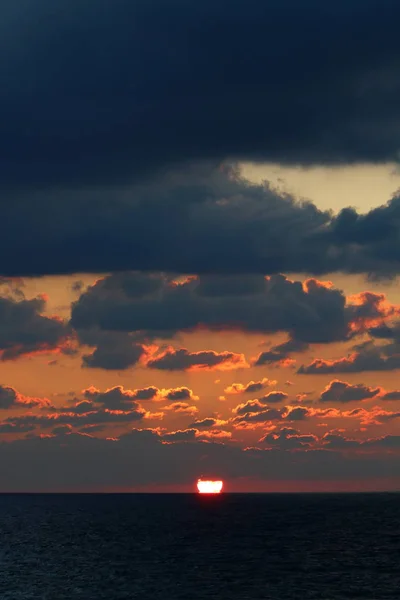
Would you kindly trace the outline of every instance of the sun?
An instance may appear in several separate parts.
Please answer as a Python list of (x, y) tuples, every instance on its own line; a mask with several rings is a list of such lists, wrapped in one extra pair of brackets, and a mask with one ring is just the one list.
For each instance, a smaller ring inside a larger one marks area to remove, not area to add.
[(222, 492), (223, 486), (223, 480), (205, 480), (200, 478), (197, 482), (197, 487), (198, 493), (203, 494), (218, 494)]

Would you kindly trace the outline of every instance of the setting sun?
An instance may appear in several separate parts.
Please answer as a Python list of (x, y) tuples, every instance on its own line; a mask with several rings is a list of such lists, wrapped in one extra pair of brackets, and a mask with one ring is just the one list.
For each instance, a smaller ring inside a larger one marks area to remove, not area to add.
[(198, 479), (197, 483), (197, 487), (198, 493), (203, 494), (217, 494), (221, 493), (223, 486), (223, 481), (219, 480), (206, 480)]

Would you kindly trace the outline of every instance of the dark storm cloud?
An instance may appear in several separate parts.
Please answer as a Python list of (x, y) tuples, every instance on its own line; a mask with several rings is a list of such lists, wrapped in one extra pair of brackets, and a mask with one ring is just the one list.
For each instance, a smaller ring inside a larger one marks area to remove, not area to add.
[[(47, 317), (43, 315), (47, 303), (43, 297), (39, 297), (32, 299), (19, 299), (0, 297), (0, 354), (1, 360), (12, 360), (20, 356), (42, 351), (56, 349), (64, 342), (70, 333), (69, 329), (61, 320)], [(62, 351), (68, 352), (68, 348)]]
[[(397, 31), (400, 9), (393, 0), (382, 0), (378, 8), (366, 2), (346, 0), (306, 7), (290, 0), (270, 5), (261, 0), (184, 3), (180, 1), (115, 0), (99, 11), (97, 1), (60, 0), (55, 11), (52, 1), (3, 0), (0, 10), (1, 36), (0, 186), (5, 190), (2, 217), (7, 224), (0, 241), (0, 253), (8, 258), (1, 270), (5, 275), (108, 271), (131, 268), (183, 272), (370, 272), (388, 274), (399, 271), (398, 224), (399, 198), (384, 208), (361, 216), (349, 208), (335, 219), (310, 204), (298, 204), (268, 188), (233, 179), (213, 168), (224, 160), (251, 159), (300, 164), (396, 160), (399, 147), (399, 45)], [(188, 167), (193, 161), (202, 165), (199, 172)], [(130, 185), (143, 177), (152, 184)], [(173, 175), (167, 175), (170, 165), (179, 165)]]
[(334, 402), (347, 403), (349, 402), (365, 400), (377, 397), (381, 390), (381, 388), (373, 388), (366, 385), (360, 384), (353, 385), (339, 380), (334, 380), (329, 383), (321, 394), (320, 398), (320, 402)]
[[(266, 186), (252, 185), (214, 167), (222, 162), (252, 159), (299, 165), (388, 161), (398, 158), (400, 119), (400, 44), (397, 33), (400, 11), (398, 1), (382, 0), (379, 5), (358, 0), (303, 4), (290, 0), (272, 4), (259, 0), (184, 2), (110, 0), (101, 10), (95, 0), (58, 0), (56, 11), (52, 0), (3, 0), (0, 9), (0, 77), (3, 86), (0, 104), (0, 181), (4, 227), (0, 242), (0, 254), (7, 257), (0, 270), (5, 275), (21, 275), (111, 271), (132, 269), (159, 270), (187, 273), (234, 272), (306, 272), (316, 274), (339, 271), (392, 275), (399, 272), (400, 260), (398, 240), (400, 199), (362, 216), (348, 208), (336, 218), (310, 204), (297, 204), (288, 196), (283, 197)], [(87, 361), (104, 365), (110, 361), (98, 354)]]
[(27, 1), (3, 0), (0, 11), (1, 45), (0, 77), (2, 82), (0, 164), (0, 179), (4, 187), (91, 184), (134, 178), (166, 166), (191, 159), (240, 158), (300, 164), (392, 160), (397, 156), (399, 124), (399, 86), (398, 71), (400, 56), (397, 25), (400, 19), (400, 7), (392, 0), (383, 0), (378, 4), (356, 0), (339, 0), (334, 3), (311, 2), (306, 5), (291, 0), (269, 3), (258, 0), (183, 2), (179, 0), (137, 0), (131, 3), (121, 0), (109, 1), (100, 9), (97, 1), (59, 0), (55, 11), (52, 0)]
[[(60, 190), (10, 193), (3, 203), (3, 217), (7, 225), (0, 240), (0, 250), (7, 258), (1, 268), (3, 275), (31, 275), (86, 272), (108, 272), (132, 270), (212, 274), (247, 274), (241, 279), (226, 279), (221, 293), (217, 281), (203, 279), (199, 292), (207, 297), (227, 295), (248, 296), (257, 294), (263, 287), (262, 281), (248, 274), (303, 273), (319, 274), (336, 272), (365, 273), (377, 276), (389, 276), (400, 272), (399, 238), (400, 198), (395, 198), (386, 206), (365, 215), (356, 215), (357, 225), (344, 235), (342, 212), (337, 216), (321, 211), (311, 203), (297, 202), (288, 195), (281, 195), (266, 185), (252, 184), (240, 177), (235, 168), (214, 168), (210, 166), (194, 166), (141, 185), (87, 188), (68, 191)], [(155, 294), (156, 290), (142, 290), (138, 288), (135, 295)], [(123, 294), (135, 297), (132, 290), (125, 289)], [(153, 279), (147, 284), (158, 285)], [(387, 224), (388, 232), (381, 224)], [(370, 236), (371, 229), (377, 232)]]
[[(78, 331), (80, 339), (95, 346), (103, 332), (106, 340), (110, 332), (125, 333), (134, 331), (133, 340), (169, 337), (180, 331), (191, 331), (200, 326), (215, 330), (233, 329), (260, 333), (288, 331), (292, 339), (282, 345), (281, 352), (303, 349), (307, 343), (322, 343), (345, 340), (354, 335), (353, 325), (377, 317), (383, 318), (392, 308), (383, 304), (381, 296), (369, 294), (359, 294), (356, 304), (347, 304), (344, 293), (314, 279), (309, 279), (303, 284), (280, 275), (276, 275), (266, 278), (261, 275), (255, 277), (259, 283), (257, 288), (252, 287), (248, 294), (236, 294), (236, 290), (232, 288), (232, 276), (205, 276), (188, 279), (178, 285), (162, 274), (148, 276), (153, 280), (156, 276), (160, 282), (157, 291), (133, 296), (126, 292), (126, 286), (138, 277), (143, 278), (143, 274), (129, 272), (112, 275), (100, 280), (86, 291), (72, 306), (71, 324)], [(166, 354), (169, 362), (183, 366), (190, 363), (187, 351), (183, 350), (172, 357)], [(212, 365), (217, 357), (202, 353), (197, 358), (203, 358)], [(206, 280), (208, 290), (214, 285), (213, 293), (207, 296), (203, 284)], [(236, 276), (238, 286), (242, 280), (241, 276)]]

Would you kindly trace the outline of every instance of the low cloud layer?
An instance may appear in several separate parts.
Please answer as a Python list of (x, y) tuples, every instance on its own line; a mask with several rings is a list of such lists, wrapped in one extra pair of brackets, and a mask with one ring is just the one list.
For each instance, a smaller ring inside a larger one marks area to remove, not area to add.
[[(264, 441), (279, 447), (273, 452), (267, 448), (242, 449), (230, 444), (198, 439), (195, 430), (188, 429), (164, 435), (152, 430), (135, 430), (116, 439), (101, 439), (87, 435), (69, 434), (62, 430), (55, 436), (41, 438), (35, 437), (0, 444), (0, 491), (61, 491), (66, 489), (93, 490), (133, 489), (138, 486), (186, 484), (191, 490), (194, 483), (193, 473), (205, 471), (217, 472), (233, 487), (236, 479), (251, 478), (265, 483), (268, 487), (268, 482), (295, 482), (301, 480), (309, 484), (319, 481), (323, 472), (325, 487), (329, 485), (336, 490), (339, 480), (344, 487), (354, 481), (365, 489), (373, 489), (379, 480), (386, 481), (400, 471), (400, 457), (398, 451), (399, 443), (398, 436), (387, 436), (369, 441), (365, 445), (358, 443), (359, 448), (368, 448), (368, 452), (343, 453), (343, 439), (339, 448), (337, 438), (325, 439), (326, 449), (309, 450), (300, 456), (296, 454), (303, 449), (280, 449), (288, 435), (282, 434)], [(302, 443), (305, 448), (312, 441), (310, 435), (294, 440), (297, 446)], [(146, 457), (146, 469), (143, 468), (143, 457)], [(301, 459), (301, 473), (299, 473), (299, 459)]]

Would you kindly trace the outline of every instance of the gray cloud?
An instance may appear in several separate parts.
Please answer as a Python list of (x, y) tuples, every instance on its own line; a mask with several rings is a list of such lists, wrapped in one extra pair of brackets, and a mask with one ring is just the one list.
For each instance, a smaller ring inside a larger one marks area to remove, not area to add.
[(253, 364), (256, 366), (262, 366), (262, 365), (278, 363), (286, 360), (291, 357), (292, 353), (300, 352), (304, 352), (309, 348), (308, 344), (297, 340), (289, 339), (289, 340), (273, 347), (268, 351), (261, 352)]
[(380, 400), (395, 401), (400, 400), (400, 390), (392, 390), (394, 391), (387, 392), (380, 396)]
[[(210, 350), (191, 352), (184, 348), (178, 349), (169, 348), (156, 355), (148, 356), (145, 344), (159, 340), (173, 338), (180, 332), (191, 332), (200, 326), (214, 331), (233, 329), (264, 334), (285, 331), (290, 335), (288, 340), (259, 355), (254, 364), (259, 365), (285, 361), (291, 353), (305, 351), (311, 343), (326, 343), (351, 339), (360, 331), (365, 331), (371, 321), (386, 318), (395, 313), (395, 308), (385, 301), (384, 295), (368, 292), (360, 293), (354, 302), (348, 302), (343, 292), (315, 279), (309, 279), (303, 284), (280, 275), (269, 276), (255, 275), (248, 278), (240, 276), (201, 276), (175, 280), (170, 275), (127, 272), (108, 276), (98, 281), (84, 292), (72, 306), (71, 324), (76, 330), (81, 343), (97, 347), (90, 358), (91, 364), (110, 369), (127, 368), (140, 361), (149, 368), (170, 370), (247, 368), (244, 356), (227, 351), (218, 353)], [(92, 360), (97, 356), (106, 357), (102, 363)], [(302, 373), (315, 367), (303, 367), (298, 371)], [(84, 366), (88, 364), (88, 356), (84, 357)]]
[(297, 431), (290, 428), (284, 428), (277, 432), (268, 433), (259, 440), (262, 443), (271, 448), (278, 448), (284, 450), (290, 450), (307, 449), (315, 445), (318, 438), (313, 435), (302, 435)]
[[(87, 412), (92, 405), (96, 411), (99, 405), (110, 410), (130, 410), (139, 406), (137, 400), (169, 400), (173, 401), (180, 400), (198, 400), (191, 389), (184, 387), (165, 389), (161, 389), (151, 386), (151, 387), (135, 389), (125, 389), (121, 386), (116, 386), (103, 392), (93, 387), (84, 390), (84, 396), (91, 402), (80, 402), (74, 405), (74, 411), (83, 406), (83, 412)], [(63, 407), (62, 410), (69, 411), (68, 407)]]
[(76, 411), (51, 413), (47, 415), (39, 415), (29, 414), (17, 417), (10, 417), (4, 420), (2, 425), (8, 425), (19, 427), (28, 427), (33, 429), (37, 427), (44, 428), (53, 428), (59, 425), (70, 425), (73, 427), (78, 427), (87, 425), (123, 423), (131, 423), (139, 421), (145, 418), (146, 411), (139, 407), (135, 407), (131, 410), (123, 411), (114, 411), (107, 409), (101, 409), (85, 413), (75, 412)]
[(57, 426), (52, 429), (51, 432), (54, 435), (65, 435), (71, 433), (72, 429), (73, 428), (69, 425), (59, 425), (61, 426)]
[(285, 406), (280, 408), (270, 407), (260, 400), (251, 400), (234, 408), (233, 411), (237, 416), (232, 419), (232, 423), (239, 426), (243, 423), (262, 423), (270, 421), (301, 421), (306, 419), (314, 414), (307, 408), (302, 406)]
[(125, 370), (138, 363), (145, 354), (145, 348), (140, 344), (136, 343), (134, 337), (127, 333), (122, 332), (102, 331), (97, 328), (90, 330), (78, 330), (78, 339), (82, 345), (97, 346), (93, 353), (82, 356), (82, 366), (89, 368), (96, 368), (108, 370)]
[(153, 369), (158, 369), (171, 371), (180, 370), (189, 370), (194, 368), (205, 369), (223, 369), (244, 367), (248, 366), (245, 361), (243, 355), (230, 352), (217, 352), (211, 351), (189, 352), (187, 349), (183, 348), (178, 350), (168, 350), (160, 356), (157, 356), (147, 362), (147, 367)]
[(347, 403), (349, 402), (365, 400), (377, 397), (381, 390), (381, 388), (373, 388), (366, 385), (360, 384), (353, 385), (339, 380), (335, 380), (330, 382), (320, 396), (320, 402), (334, 402)]
[(197, 433), (196, 429), (190, 428), (192, 429), (181, 430), (169, 433), (162, 434), (162, 439), (166, 441), (173, 442), (183, 442), (192, 441), (196, 439), (196, 433)]
[(43, 315), (46, 303), (45, 299), (41, 297), (30, 299), (19, 299), (0, 297), (0, 354), (1, 360), (12, 360), (20, 356), (46, 350), (50, 351), (60, 346), (70, 334), (69, 328), (60, 320), (47, 317)]
[(285, 415), (285, 420), (292, 421), (300, 421), (305, 419), (310, 416), (310, 413), (308, 409), (304, 407), (292, 407)]
[(36, 398), (22, 395), (13, 388), (11, 387), (0, 385), (0, 410), (8, 409), (37, 408), (49, 409), (50, 403), (46, 398)]
[(251, 381), (246, 384), (234, 383), (224, 389), (224, 393), (229, 394), (257, 393), (267, 387), (275, 385), (277, 381), (269, 380), (268, 378), (264, 378), (259, 381)]
[(283, 420), (286, 415), (286, 411), (284, 408), (280, 409), (274, 408), (270, 408), (266, 406), (254, 406), (249, 405), (247, 412), (243, 412), (240, 410), (237, 414), (238, 416), (233, 419), (233, 424), (248, 423), (262, 423), (270, 421)]
[(10, 423), (2, 422), (0, 425), (0, 434), (14, 434), (26, 433), (34, 431), (37, 427), (33, 424), (25, 423)]
[(261, 412), (268, 408), (267, 404), (261, 399), (256, 399), (252, 400), (248, 400), (247, 402), (240, 404), (233, 409), (233, 412), (238, 415), (242, 415)]
[(400, 449), (400, 436), (396, 435), (388, 435), (378, 438), (374, 438), (363, 440), (350, 439), (338, 434), (329, 433), (325, 435), (323, 439), (326, 448), (347, 450), (345, 449), (359, 449), (363, 450), (374, 449)]
[(358, 373), (372, 371), (388, 371), (400, 369), (400, 347), (397, 343), (380, 346), (376, 345), (373, 341), (368, 341), (364, 343), (356, 346), (352, 352), (343, 358), (332, 360), (316, 359), (308, 365), (302, 365), (297, 372), (300, 374), (322, 374), (345, 373)]
[(192, 392), (189, 388), (183, 387), (180, 388), (172, 389), (167, 392), (165, 396), (166, 399), (171, 400), (183, 400), (190, 399), (194, 396)]
[(285, 401), (288, 399), (288, 394), (284, 392), (280, 391), (272, 391), (274, 392), (270, 392), (258, 400), (261, 402), (265, 404), (272, 403), (277, 403)]
[(17, 404), (18, 400), (17, 392), (12, 388), (0, 385), (0, 409), (7, 409), (11, 408)]
[(135, 399), (135, 393), (130, 390), (126, 390), (121, 386), (117, 386), (104, 392), (90, 388), (85, 390), (84, 394), (87, 399), (110, 410), (128, 410), (137, 409), (139, 406)]
[[(126, 348), (132, 349), (132, 344), (162, 338), (170, 338), (182, 331), (190, 332), (200, 326), (213, 330), (236, 329), (249, 332), (268, 333), (287, 331), (291, 338), (273, 350), (282, 358), (290, 352), (302, 350), (310, 343), (325, 343), (350, 339), (355, 335), (354, 324), (362, 328), (363, 321), (383, 316), (392, 309), (382, 306), (383, 296), (368, 293), (360, 295), (359, 302), (350, 305), (342, 292), (310, 278), (304, 284), (292, 281), (279, 274), (266, 278), (261, 275), (252, 277), (252, 283), (240, 276), (212, 276), (187, 279), (179, 284), (174, 283), (171, 277), (160, 274), (147, 275), (129, 272), (112, 275), (100, 280), (81, 295), (72, 307), (71, 325), (78, 331), (79, 339), (84, 343), (96, 346), (102, 352), (125, 356)], [(190, 352), (185, 349), (170, 350), (147, 361), (147, 367), (171, 370), (183, 370), (195, 367), (209, 368), (239, 366), (245, 359), (232, 353)], [(123, 366), (133, 362), (129, 358)], [(249, 293), (242, 293), (245, 286)], [(147, 289), (144, 282), (148, 279)]]
[(140, 400), (147, 400), (154, 399), (157, 395), (159, 391), (156, 387), (151, 386), (149, 387), (135, 390), (135, 399)]
[(205, 418), (201, 420), (197, 420), (192, 423), (189, 427), (190, 428), (200, 429), (204, 428), (206, 429), (214, 426), (218, 424), (218, 420), (214, 418), (210, 417), (209, 418)]

